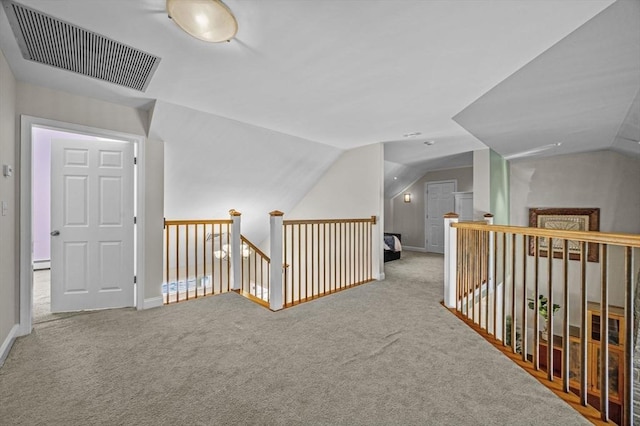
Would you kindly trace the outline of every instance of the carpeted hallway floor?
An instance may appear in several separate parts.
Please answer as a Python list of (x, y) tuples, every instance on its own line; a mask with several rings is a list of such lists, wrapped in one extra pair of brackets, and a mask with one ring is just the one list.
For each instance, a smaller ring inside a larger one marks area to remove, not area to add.
[(403, 259), (385, 264), (388, 278), (275, 313), (271, 312), (234, 293), (141, 312), (127, 309), (90, 313), (37, 324), (31, 335), (18, 339), (0, 373), (0, 425), (291, 425), (549, 425), (590, 424), (581, 416), (491, 346), (440, 305), (442, 280), (442, 256), (403, 252)]
[(32, 307), (33, 311), (33, 323), (36, 324), (49, 321), (53, 321), (72, 316), (85, 314), (85, 312), (76, 312), (54, 313), (51, 312), (50, 287), (51, 283), (50, 278), (50, 270), (42, 270), (34, 271), (33, 278), (33, 303)]

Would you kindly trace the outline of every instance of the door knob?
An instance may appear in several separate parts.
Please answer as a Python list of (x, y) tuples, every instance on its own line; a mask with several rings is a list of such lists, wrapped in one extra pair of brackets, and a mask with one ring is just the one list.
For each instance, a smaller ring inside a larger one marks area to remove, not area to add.
[(51, 234), (49, 235), (54, 236), (59, 236), (60, 234), (61, 233), (57, 230), (55, 230), (49, 233)]

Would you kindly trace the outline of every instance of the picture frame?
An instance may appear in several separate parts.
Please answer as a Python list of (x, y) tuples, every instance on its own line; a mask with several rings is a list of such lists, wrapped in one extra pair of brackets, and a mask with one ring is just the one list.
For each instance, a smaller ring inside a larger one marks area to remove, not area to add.
[[(529, 226), (533, 227), (562, 230), (589, 231), (599, 231), (600, 208), (529, 208)], [(592, 262), (599, 262), (599, 251), (597, 243), (587, 243), (587, 261)], [(569, 240), (569, 260), (580, 260), (580, 242)], [(554, 239), (552, 250), (554, 258), (563, 258), (562, 244), (562, 240)], [(540, 237), (539, 243), (538, 253), (540, 257), (547, 257), (549, 249), (547, 239)], [(529, 237), (529, 255), (533, 256), (535, 253), (535, 237)]]

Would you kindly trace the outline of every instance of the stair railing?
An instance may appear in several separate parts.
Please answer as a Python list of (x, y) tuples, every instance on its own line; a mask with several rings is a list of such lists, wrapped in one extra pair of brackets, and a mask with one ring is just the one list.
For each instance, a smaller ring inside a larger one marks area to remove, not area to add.
[(374, 215), (372, 218), (301, 220), (283, 220), (282, 244), (285, 268), (283, 298), (284, 307), (291, 306), (362, 284), (373, 281), (373, 226), (377, 223)]
[(241, 235), (241, 240), (242, 244), (241, 249), (241, 294), (264, 306), (269, 307), (270, 277), (270, 258), (246, 238)]
[(444, 304), (485, 337), (587, 417), (629, 425), (634, 420), (634, 333), (634, 277), (640, 276), (640, 235), (492, 225), (492, 215), (485, 217), (488, 223), (458, 222), (457, 214), (447, 214), (445, 218), (445, 265)]
[(230, 263), (231, 231), (232, 220), (165, 220), (164, 245), (164, 279), (162, 290), (165, 305), (207, 295), (227, 292), (232, 289)]

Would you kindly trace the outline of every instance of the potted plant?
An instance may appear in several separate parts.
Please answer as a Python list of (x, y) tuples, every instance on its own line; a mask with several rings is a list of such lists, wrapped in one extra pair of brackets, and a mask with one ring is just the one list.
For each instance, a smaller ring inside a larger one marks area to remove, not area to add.
[[(548, 301), (547, 297), (543, 295), (539, 295), (538, 300), (538, 311), (540, 315), (544, 320), (543, 327), (541, 331), (541, 335), (544, 340), (546, 340), (547, 336), (548, 317), (549, 313)], [(532, 311), (535, 307), (535, 302), (533, 298), (528, 298), (528, 306)], [(560, 309), (560, 305), (553, 303), (552, 316)]]

